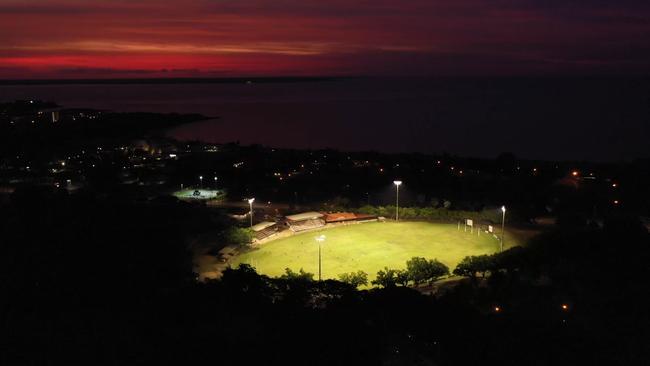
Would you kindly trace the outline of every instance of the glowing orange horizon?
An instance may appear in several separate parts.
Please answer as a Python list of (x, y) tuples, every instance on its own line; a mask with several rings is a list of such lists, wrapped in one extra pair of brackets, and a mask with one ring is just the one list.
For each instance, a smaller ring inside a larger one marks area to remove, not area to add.
[(624, 0), (614, 10), (602, 4), (578, 9), (558, 5), (556, 9), (549, 9), (532, 0), (494, 4), (475, 0), (441, 1), (415, 0), (407, 3), (396, 0), (356, 1), (333, 0), (326, 2), (316, 0), (290, 1), (243, 0), (230, 2), (210, 0), (173, 1), (151, 0), (118, 1), (44, 0), (31, 1), (5, 0), (0, 3), (0, 78), (138, 75), (142, 73), (250, 75), (309, 74), (518, 74), (568, 72), (614, 72), (618, 70), (647, 71), (650, 55), (640, 55), (635, 65), (607, 56), (616, 53), (616, 49), (601, 49), (607, 44), (613, 45), (624, 39), (629, 50), (648, 48), (648, 38), (641, 36), (644, 25), (602, 22), (604, 15), (616, 19), (637, 14), (644, 5)]

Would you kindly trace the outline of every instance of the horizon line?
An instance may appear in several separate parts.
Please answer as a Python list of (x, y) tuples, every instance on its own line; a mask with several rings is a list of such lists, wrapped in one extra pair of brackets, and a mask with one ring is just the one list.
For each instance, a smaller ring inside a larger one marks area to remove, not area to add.
[(413, 78), (428, 79), (545, 79), (629, 79), (633, 78), (642, 79), (649, 79), (650, 75), (521, 75), (399, 75), (328, 75), (294, 76), (287, 75), (285, 76), (250, 76), (198, 77), (166, 77), (132, 78), (127, 77), (113, 78), (42, 78), (10, 79), (0, 79), (0, 85), (36, 85), (59, 84), (67, 85), (82, 84), (166, 84), (187, 83), (191, 84), (230, 83), (262, 83), (285, 82), (308, 82), (329, 81), (351, 79), (409, 79)]

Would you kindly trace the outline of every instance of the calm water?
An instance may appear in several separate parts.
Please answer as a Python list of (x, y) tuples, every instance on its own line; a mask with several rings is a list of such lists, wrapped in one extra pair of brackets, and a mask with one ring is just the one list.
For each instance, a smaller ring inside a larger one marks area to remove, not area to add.
[(176, 137), (216, 142), (258, 143), (279, 147), (312, 148), (329, 147), (346, 150), (376, 150), (388, 152), (446, 152), (468, 156), (493, 157), (506, 150), (524, 158), (610, 160), (650, 157), (650, 80), (624, 79), (349, 79), (341, 80), (297, 83), (120, 85), (70, 85), (0, 86), (0, 100), (36, 98), (55, 101), (66, 107), (82, 107), (128, 111), (200, 113), (221, 118), (183, 126), (169, 133)]

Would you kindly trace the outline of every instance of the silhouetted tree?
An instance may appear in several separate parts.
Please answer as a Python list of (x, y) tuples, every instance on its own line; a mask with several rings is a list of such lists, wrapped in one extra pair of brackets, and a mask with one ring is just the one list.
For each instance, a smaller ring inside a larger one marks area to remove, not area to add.
[(313, 273), (305, 272), (301, 267), (298, 273), (293, 271), (289, 268), (285, 268), (285, 274), (284, 274), (278, 278), (285, 280), (313, 281), (314, 275)]
[(368, 284), (367, 272), (360, 270), (356, 272), (344, 273), (339, 275), (340, 281), (350, 284), (356, 288), (363, 285), (364, 286)]
[(396, 278), (396, 270), (385, 267), (384, 269), (377, 272), (376, 279), (371, 282), (374, 285), (380, 286), (385, 288), (394, 287), (396, 284), (397, 279)]
[(407, 263), (407, 270), (409, 279), (413, 281), (416, 286), (425, 282), (433, 283), (442, 276), (449, 274), (449, 270), (448, 267), (436, 259), (428, 260), (421, 257), (412, 257)]
[(409, 272), (406, 270), (396, 270), (396, 281), (397, 283), (402, 285), (403, 286), (408, 286), (409, 280), (410, 282)]

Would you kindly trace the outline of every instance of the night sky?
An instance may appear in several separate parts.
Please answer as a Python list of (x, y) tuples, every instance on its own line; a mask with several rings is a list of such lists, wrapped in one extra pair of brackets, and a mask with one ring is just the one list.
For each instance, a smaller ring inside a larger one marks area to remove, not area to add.
[(646, 75), (650, 64), (650, 0), (595, 0), (581, 1), (559, 0), (365, 0), (361, 1), (339, 0), (122, 0), (0, 0), (0, 79), (48, 78), (241, 76), (316, 75), (577, 75)]

